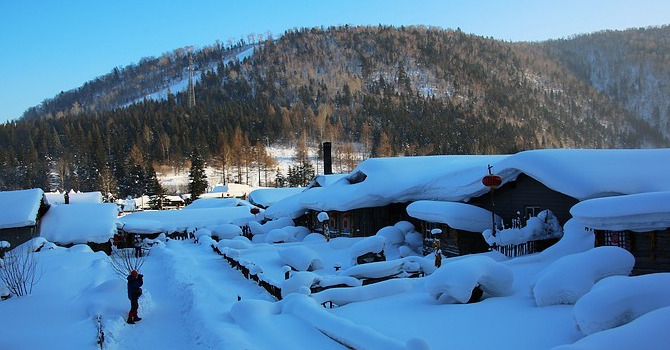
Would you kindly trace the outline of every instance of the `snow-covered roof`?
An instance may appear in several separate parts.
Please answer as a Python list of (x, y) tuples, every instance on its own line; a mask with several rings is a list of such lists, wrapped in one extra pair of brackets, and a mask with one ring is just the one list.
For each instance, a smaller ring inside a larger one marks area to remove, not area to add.
[(75, 203), (66, 205), (56, 205), (51, 207), (42, 220), (40, 227), (40, 235), (51, 242), (62, 244), (75, 244), (91, 242), (96, 243), (102, 243), (106, 242), (113, 236), (116, 231), (116, 222), (118, 211), (117, 205), (112, 203)]
[(493, 172), (501, 177), (504, 184), (515, 180), (522, 173), (542, 183), (550, 189), (580, 200), (606, 196), (661, 191), (670, 191), (670, 182), (664, 180), (670, 171), (670, 149), (616, 150), (551, 149), (527, 151), (507, 156), (457, 155), (368, 159), (360, 164), (349, 176), (324, 187), (311, 188), (295, 196), (279, 202), (269, 208), (265, 213), (267, 217), (275, 218), (283, 216), (298, 217), (308, 210), (331, 210), (344, 211), (366, 207), (384, 206), (388, 204), (421, 200), (432, 200), (464, 202), (487, 193), (489, 189), (482, 184), (482, 177), (488, 174), (488, 165), (493, 165)]
[(23, 190), (0, 192), (0, 229), (32, 226), (36, 224), (37, 216), (44, 193), (41, 189), (30, 189)]
[(190, 229), (200, 228), (215, 225), (226, 224), (230, 223), (238, 225), (245, 225), (250, 221), (255, 220), (254, 215), (250, 213), (249, 207), (245, 206), (235, 206), (237, 207), (215, 208), (207, 208), (187, 210), (173, 210), (136, 212), (125, 216), (119, 219), (119, 227), (128, 232), (143, 234), (166, 232), (164, 233), (181, 232)]
[(223, 208), (239, 206), (244, 206), (248, 207), (252, 205), (247, 201), (234, 198), (199, 198), (194, 201), (190, 204), (183, 208), (191, 210), (193, 209), (216, 208)]
[[(102, 203), (103, 196), (101, 192), (76, 192), (72, 190), (68, 193), (69, 199), (69, 203)], [(49, 192), (45, 194), (48, 204), (65, 204), (65, 192), (56, 191), (58, 192)]]
[[(446, 224), (455, 229), (479, 233), (492, 227), (492, 213), (488, 210), (464, 203), (456, 202), (428, 201), (416, 201), (407, 206), (407, 213), (412, 217), (429, 222), (442, 223)], [(499, 224), (501, 219), (496, 214), (496, 219)]]
[(651, 231), (670, 227), (670, 191), (656, 192), (593, 199), (577, 203), (570, 211), (571, 215), (578, 221), (589, 228), (604, 230), (613, 230)]
[(249, 194), (249, 201), (253, 204), (266, 208), (281, 200), (301, 192), (306, 189), (304, 188), (291, 187), (293, 188), (265, 188), (257, 189), (253, 191)]
[(283, 216), (297, 217), (303, 214), (307, 209), (318, 210), (330, 210), (345, 211), (364, 207), (383, 206), (392, 203), (438, 199), (429, 186), (434, 179), (455, 175), (465, 171), (471, 173), (480, 169), (485, 172), (488, 164), (502, 160), (508, 156), (473, 155), (469, 156), (457, 155), (439, 156), (406, 157), (386, 158), (371, 158), (361, 163), (349, 175), (323, 187), (315, 187), (273, 205), (265, 212), (266, 216), (275, 218)]

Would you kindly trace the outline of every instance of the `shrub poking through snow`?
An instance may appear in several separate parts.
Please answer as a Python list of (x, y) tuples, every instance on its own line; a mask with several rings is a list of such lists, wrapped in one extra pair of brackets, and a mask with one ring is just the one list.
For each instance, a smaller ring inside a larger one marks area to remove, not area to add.
[(617, 275), (629, 275), (635, 263), (635, 258), (629, 252), (622, 248), (610, 246), (596, 247), (586, 252), (566, 256), (557, 260), (538, 274), (530, 284), (531, 296), (535, 301), (537, 306), (545, 306), (561, 304), (573, 304), (591, 289), (595, 283), (606, 277)]
[(321, 269), (323, 268), (323, 261), (317, 252), (310, 248), (303, 246), (295, 246), (283, 249), (278, 252), (280, 257), (285, 264), (292, 267), (294, 269), (300, 271), (311, 271)]
[(467, 303), (473, 296), (473, 292), (477, 288), (491, 296), (503, 296), (508, 295), (511, 291), (513, 280), (513, 275), (509, 267), (503, 264), (499, 263), (487, 256), (476, 255), (467, 257), (445, 264), (430, 275), (426, 280), (425, 287), (428, 293), (440, 303)]
[(614, 276), (601, 280), (586, 294), (575, 303), (573, 314), (580, 330), (587, 335), (626, 324), (651, 311), (661, 308), (670, 306), (670, 273), (658, 273), (632, 277)]

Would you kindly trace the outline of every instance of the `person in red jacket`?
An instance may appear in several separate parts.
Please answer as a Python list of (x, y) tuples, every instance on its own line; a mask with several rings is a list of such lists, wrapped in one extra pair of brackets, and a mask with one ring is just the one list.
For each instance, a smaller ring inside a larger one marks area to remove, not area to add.
[(138, 306), (139, 308), (138, 300), (142, 293), (143, 275), (138, 273), (136, 270), (132, 270), (127, 279), (128, 297), (131, 303), (131, 307), (130, 311), (128, 315), (127, 323), (133, 324), (137, 321), (140, 321), (141, 319), (138, 315)]

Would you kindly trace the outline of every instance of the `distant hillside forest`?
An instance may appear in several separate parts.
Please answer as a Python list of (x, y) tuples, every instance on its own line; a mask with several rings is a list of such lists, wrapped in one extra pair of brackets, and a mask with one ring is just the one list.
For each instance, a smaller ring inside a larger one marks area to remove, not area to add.
[[(188, 107), (186, 92), (169, 89), (188, 77), (189, 51), (181, 49), (122, 68), (48, 100), (26, 112), (21, 120), (0, 125), (0, 189), (28, 188), (97, 190), (123, 197), (151, 192), (147, 187), (159, 165), (187, 167), (194, 150), (209, 164), (228, 172), (230, 181), (245, 182), (243, 173), (276, 171), (276, 164), (264, 149), (269, 144), (315, 145), (332, 140), (336, 157), (347, 158), (350, 169), (354, 153), (369, 157), (428, 155), (435, 154), (492, 154), (551, 147), (616, 148), (664, 147), (669, 145), (670, 28), (665, 27), (600, 33), (541, 43), (508, 43), (452, 30), (423, 27), (342, 27), (290, 30), (279, 38), (250, 36), (250, 40), (210, 46), (192, 52), (191, 57), (198, 72), (195, 107)], [(265, 185), (284, 184), (268, 180)], [(253, 55), (240, 55), (253, 49)]]

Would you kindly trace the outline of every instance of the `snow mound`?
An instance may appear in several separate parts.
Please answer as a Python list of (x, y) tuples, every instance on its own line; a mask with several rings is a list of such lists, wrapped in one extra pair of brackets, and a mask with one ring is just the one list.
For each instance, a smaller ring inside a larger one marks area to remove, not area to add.
[(595, 284), (591, 291), (578, 300), (573, 309), (573, 314), (580, 330), (587, 335), (626, 324), (643, 315), (656, 309), (670, 306), (670, 273), (659, 273), (632, 277), (613, 276), (602, 280)]
[[(247, 239), (246, 240), (230, 239), (222, 239), (216, 245), (219, 250), (219, 251), (223, 252), (225, 248), (240, 249), (247, 249), (252, 247), (253, 246), (251, 242)], [(246, 237), (241, 237), (244, 238)]]
[(415, 231), (415, 228), (413, 224), (407, 221), (400, 221), (393, 225), (397, 228), (399, 229), (405, 234)]
[(294, 269), (300, 271), (315, 270), (322, 269), (324, 264), (322, 259), (317, 252), (310, 248), (303, 246), (295, 246), (283, 249), (278, 252), (281, 259), (285, 264), (290, 266)]
[(265, 242), (268, 243), (281, 243), (292, 242), (293, 240), (291, 236), (288, 231), (282, 228), (278, 228), (270, 231), (265, 235)]
[(492, 296), (504, 296), (509, 294), (511, 290), (513, 282), (513, 275), (511, 269), (507, 266), (494, 260), (486, 256), (477, 255), (466, 257), (443, 265), (428, 277), (426, 279), (425, 287), (429, 295), (442, 303), (453, 303), (455, 302), (466, 303), (470, 300), (474, 288), (478, 286), (484, 292)]
[(413, 287), (412, 281), (408, 279), (393, 279), (372, 284), (361, 286), (359, 281), (359, 286), (347, 288), (335, 288), (329, 289), (310, 295), (320, 304), (331, 302), (336, 305), (340, 306), (355, 302), (367, 301), (410, 291)]
[(537, 306), (545, 306), (561, 304), (573, 304), (591, 289), (595, 283), (604, 278), (616, 275), (628, 276), (631, 272), (635, 263), (635, 259), (632, 254), (622, 248), (609, 246), (594, 248), (585, 252), (566, 256), (555, 261), (536, 276), (530, 285), (531, 295), (535, 300)]
[(405, 239), (405, 233), (401, 229), (394, 226), (388, 226), (379, 230), (376, 234), (385, 238), (387, 243), (393, 245), (400, 245), (404, 243)]
[(259, 223), (254, 221), (249, 221), (249, 226), (253, 235), (266, 234), (270, 232), (271, 230), (281, 228), (288, 226), (293, 226), (295, 225), (292, 219), (287, 217), (283, 217), (276, 220), (270, 221), (264, 224)]
[(211, 235), (220, 239), (231, 239), (238, 236), (242, 235), (242, 229), (238, 225), (230, 224), (223, 224), (219, 225), (215, 225), (206, 227), (211, 231)]
[(379, 253), (383, 251), (386, 243), (386, 238), (382, 236), (377, 235), (373, 236), (367, 237), (357, 242), (351, 246), (350, 250), (351, 256), (354, 261), (359, 257), (369, 253)]
[(309, 233), (303, 240), (303, 242), (307, 243), (314, 242), (322, 242), (326, 241), (326, 237), (319, 233)]
[(663, 350), (667, 349), (670, 342), (670, 332), (664, 331), (659, 331), (659, 325), (667, 325), (670, 320), (670, 307), (666, 307), (649, 312), (641, 316), (629, 323), (619, 327), (598, 332), (581, 339), (574, 344), (559, 346), (551, 350), (586, 350), (597, 349), (620, 350), (638, 349), (653, 350)]

